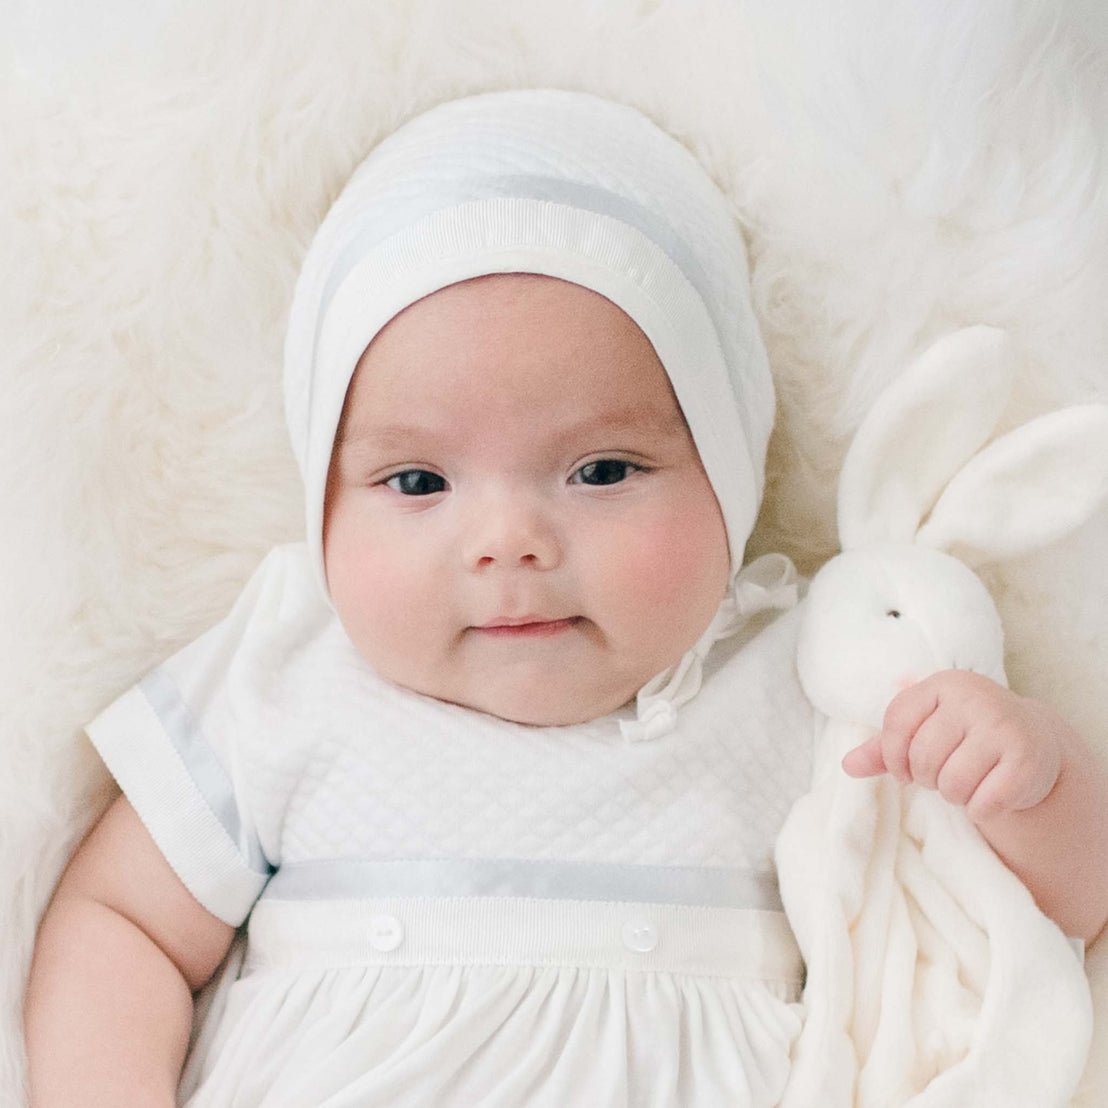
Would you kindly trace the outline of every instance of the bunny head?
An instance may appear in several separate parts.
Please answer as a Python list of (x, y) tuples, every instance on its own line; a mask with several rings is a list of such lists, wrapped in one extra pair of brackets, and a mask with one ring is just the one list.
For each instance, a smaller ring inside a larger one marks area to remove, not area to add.
[(937, 671), (955, 668), (972, 669), (1005, 684), (1001, 621), (991, 597), (979, 578), (963, 563), (942, 552), (907, 544), (884, 543), (843, 553), (826, 564), (814, 578), (808, 592), (798, 648), (798, 667), (805, 692), (814, 705), (828, 717), (880, 728), (886, 707), (898, 691)]
[(801, 682), (811, 702), (828, 717), (879, 728), (889, 701), (899, 690), (941, 669), (970, 668), (1004, 684), (1002, 624), (992, 599), (970, 565), (1022, 554), (1053, 542), (1083, 523), (1108, 495), (1108, 404), (1078, 405), (1037, 419), (986, 445), (1011, 397), (1013, 350), (1005, 332), (980, 325), (955, 332), (930, 346), (878, 399), (861, 424), (844, 461), (838, 493), (839, 533), (843, 552), (824, 565), (810, 583), (796, 656)]

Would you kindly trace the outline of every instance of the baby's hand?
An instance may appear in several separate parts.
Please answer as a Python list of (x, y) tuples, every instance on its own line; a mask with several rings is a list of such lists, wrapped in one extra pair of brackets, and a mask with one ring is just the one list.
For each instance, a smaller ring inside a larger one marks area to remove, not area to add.
[(1000, 813), (1026, 810), (1039, 804), (1049, 795), (1060, 775), (1066, 746), (1076, 737), (1071, 727), (1044, 704), (1018, 695), (987, 678), (967, 671), (950, 670), (935, 674), (897, 694), (886, 711), (881, 732), (844, 756), (843, 769), (854, 778), (889, 773), (901, 783), (913, 782), (938, 792), (953, 805), (964, 806), (975, 824)]

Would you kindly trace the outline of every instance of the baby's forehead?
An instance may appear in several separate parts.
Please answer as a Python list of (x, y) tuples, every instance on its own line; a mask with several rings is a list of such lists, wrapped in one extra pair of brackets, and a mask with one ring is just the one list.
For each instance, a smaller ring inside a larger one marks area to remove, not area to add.
[(379, 332), (358, 361), (337, 439), (345, 443), (370, 434), (379, 442), (402, 439), (411, 428), (428, 428), (447, 438), (456, 419), (495, 435), (501, 430), (497, 421), (530, 423), (546, 436), (631, 432), (664, 437), (687, 428), (665, 368), (645, 333), (618, 306), (592, 290), (550, 277), (514, 273), (486, 277), (445, 288), (404, 309)]
[(461, 375), (473, 389), (480, 389), (492, 373), (508, 361), (517, 369), (509, 382), (521, 390), (534, 389), (537, 399), (574, 390), (575, 378), (584, 372), (586, 384), (597, 375), (622, 378), (630, 385), (649, 375), (665, 383), (664, 391), (672, 393), (668, 373), (651, 342), (636, 322), (614, 302), (589, 288), (550, 276), (516, 272), (486, 275), (446, 286), (406, 306), (381, 328), (362, 353), (351, 376), (387, 394), (391, 385), (406, 391), (422, 381), (432, 383)]

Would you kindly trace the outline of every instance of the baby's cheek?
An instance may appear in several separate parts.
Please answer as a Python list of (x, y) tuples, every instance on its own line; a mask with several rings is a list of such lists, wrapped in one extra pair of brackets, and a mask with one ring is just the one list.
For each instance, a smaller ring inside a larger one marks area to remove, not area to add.
[(710, 608), (709, 617), (722, 598), (727, 580), (729, 561), (722, 527), (714, 529), (697, 519), (684, 519), (677, 523), (661, 522), (642, 528), (632, 541), (623, 544), (618, 556), (622, 569), (623, 584), (648, 615), (653, 611), (661, 619), (663, 611), (670, 613)]
[(633, 570), (633, 581), (636, 593), (645, 605), (667, 608), (679, 603), (688, 590), (688, 577), (691, 566), (684, 550), (667, 535), (661, 534), (633, 549), (630, 560)]
[(329, 569), (332, 601), (343, 625), (363, 656), (379, 667), (382, 657), (392, 653), (407, 654), (414, 647), (407, 641), (418, 633), (420, 623), (410, 598), (420, 596), (411, 586), (405, 566), (361, 551), (350, 557), (336, 559), (334, 573)]

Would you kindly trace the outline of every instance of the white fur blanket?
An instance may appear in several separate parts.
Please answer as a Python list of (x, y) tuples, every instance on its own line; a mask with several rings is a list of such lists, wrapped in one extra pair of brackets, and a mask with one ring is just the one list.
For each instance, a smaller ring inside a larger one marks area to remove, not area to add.
[[(781, 548), (810, 572), (835, 548), (834, 497), (838, 465), (850, 434), (879, 388), (934, 336), (968, 323), (993, 323), (1014, 335), (1023, 361), (1011, 418), (1021, 420), (1064, 403), (1108, 397), (1108, 22), (1094, 0), (746, 0), (464, 0), (363, 0), (322, 6), (308, 0), (204, 0), (185, 5), (163, 35), (84, 65), (73, 55), (44, 73), (13, 35), (0, 42), (0, 474), (0, 1044), (0, 1104), (20, 1104), (19, 1003), (36, 921), (68, 853), (111, 791), (79, 728), (130, 681), (220, 616), (266, 548), (299, 535), (299, 489), (281, 418), (279, 361), (284, 319), (297, 265), (316, 225), (352, 167), (397, 123), (441, 100), (488, 89), (543, 85), (581, 89), (632, 103), (688, 144), (731, 198), (749, 231), (756, 299), (779, 389), (779, 426), (771, 447), (771, 485), (752, 553)], [(988, 580), (1007, 624), (1012, 686), (1052, 701), (1108, 755), (1108, 515), (1102, 514), (1062, 544), (999, 570)], [(1092, 950), (1088, 961), (1101, 1012), (1080, 1106), (1108, 1104), (1108, 950)]]

